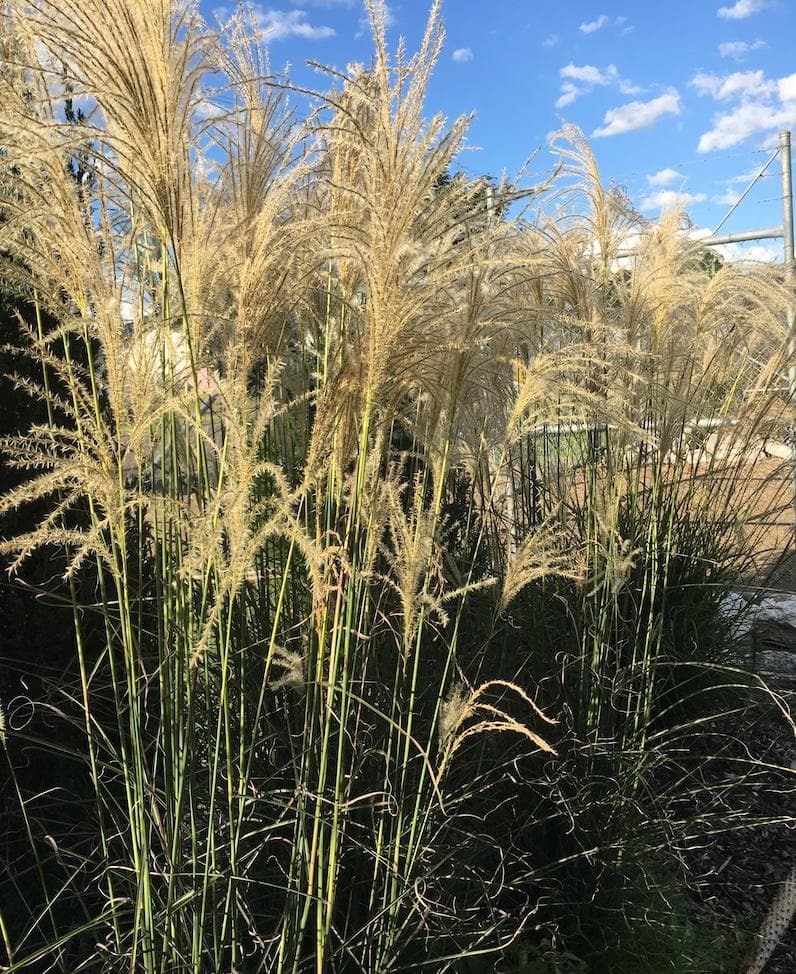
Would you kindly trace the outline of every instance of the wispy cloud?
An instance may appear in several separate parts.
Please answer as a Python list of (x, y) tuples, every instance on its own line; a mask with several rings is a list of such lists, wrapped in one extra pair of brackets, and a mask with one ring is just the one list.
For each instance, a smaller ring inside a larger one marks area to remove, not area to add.
[(602, 126), (594, 130), (592, 137), (609, 137), (649, 127), (668, 114), (680, 115), (680, 96), (674, 88), (659, 97), (646, 102), (634, 101), (610, 110), (606, 112)]
[(561, 94), (555, 103), (555, 107), (560, 109), (566, 107), (574, 102), (584, 90), (571, 83), (566, 83), (561, 86)]
[(734, 206), (739, 200), (741, 195), (738, 191), (728, 188), (723, 193), (712, 198), (712, 202), (718, 205)]
[(703, 202), (707, 199), (705, 193), (698, 193), (694, 194), (669, 190), (660, 190), (650, 194), (641, 200), (641, 209), (646, 211), (665, 210), (676, 208), (685, 208), (694, 204)]
[(580, 31), (586, 34), (591, 34), (605, 27), (609, 22), (609, 16), (602, 14), (592, 21), (581, 23), (579, 27)]
[(765, 9), (770, 6), (769, 0), (737, 0), (732, 6), (724, 6), (719, 8), (717, 12), (718, 16), (727, 19), (740, 20), (748, 17)]
[(293, 6), (301, 6), (324, 7), (328, 8), (333, 7), (344, 7), (351, 8), (356, 4), (357, 0), (289, 0)]
[(774, 79), (768, 79), (762, 71), (749, 71), (720, 76), (708, 74), (697, 74), (690, 83), (702, 95), (708, 95), (718, 102), (736, 102), (729, 110), (720, 112), (713, 117), (712, 127), (701, 135), (697, 150), (702, 153), (729, 148), (738, 144), (753, 135), (790, 127), (796, 124), (796, 74)]
[(472, 50), (468, 47), (464, 48), (458, 48), (453, 51), (452, 56), (452, 61), (459, 63), (464, 63), (472, 61), (474, 56)]
[[(326, 39), (335, 36), (335, 29), (329, 26), (312, 24), (305, 10), (288, 10), (275, 9), (258, 2), (245, 5), (252, 15), (257, 28), (263, 33), (263, 39), (268, 43), (294, 37), (299, 37), (309, 40)], [(227, 6), (219, 6), (214, 11), (216, 18), (223, 22), (229, 17), (230, 11)]]
[[(359, 20), (359, 29), (355, 36), (356, 38), (360, 38), (371, 33), (372, 29), (372, 23), (369, 14), (365, 13)], [(390, 4), (386, 0), (382, 0), (381, 4), (384, 12), (384, 23), (386, 28), (392, 27), (396, 21), (396, 16)]]
[(621, 93), (630, 95), (640, 93), (643, 89), (622, 78), (616, 66), (612, 64), (603, 69), (588, 64), (584, 65), (577, 65), (571, 63), (561, 68), (559, 73), (562, 80), (561, 93), (555, 104), (557, 108), (562, 108), (574, 102), (579, 96), (589, 93), (596, 87), (615, 86)]
[[(611, 22), (611, 18), (603, 13), (594, 20), (579, 24), (579, 30), (585, 34), (592, 34), (608, 26)], [(613, 21), (613, 25), (620, 30), (621, 34), (628, 34), (633, 32), (634, 26), (628, 22), (628, 18), (624, 16), (618, 16)]]
[(721, 56), (725, 58), (730, 58), (737, 61), (742, 61), (753, 51), (767, 47), (766, 42), (760, 39), (751, 42), (741, 41), (735, 41), (720, 43), (718, 49)]
[(724, 181), (729, 184), (741, 184), (739, 183), (747, 184), (751, 182), (754, 178), (758, 176), (761, 166), (757, 167), (736, 175)]
[(651, 175), (647, 175), (647, 181), (651, 187), (655, 188), (668, 186), (677, 181), (685, 178), (683, 174), (671, 168), (664, 168)]
[(561, 86), (561, 94), (554, 104), (556, 108), (561, 109), (571, 104), (583, 93), (583, 89), (579, 88), (575, 85), (567, 83)]
[(546, 47), (551, 48), (555, 46), (559, 43), (559, 39), (558, 35), (554, 34), (549, 34), (542, 42), (542, 46)]

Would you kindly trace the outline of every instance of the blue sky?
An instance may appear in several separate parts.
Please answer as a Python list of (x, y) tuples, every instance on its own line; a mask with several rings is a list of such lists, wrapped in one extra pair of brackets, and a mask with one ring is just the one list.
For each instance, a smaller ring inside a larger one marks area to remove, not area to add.
[[(441, 111), (450, 117), (475, 112), (468, 140), (474, 150), (462, 156), (459, 167), (470, 174), (514, 175), (537, 148), (530, 175), (550, 167), (547, 138), (563, 121), (572, 122), (590, 136), (605, 180), (625, 185), (635, 203), (651, 218), (676, 197), (681, 197), (696, 225), (714, 228), (752, 176), (771, 154), (766, 149), (781, 128), (796, 128), (796, 0), (448, 0), (442, 5), (447, 42), (428, 95), (427, 112)], [(307, 58), (343, 68), (348, 62), (369, 60), (370, 40), (360, 0), (265, 0), (253, 4), (276, 69), (289, 62), (294, 81), (316, 85), (321, 82), (305, 65)], [(723, 229), (744, 230), (780, 223), (778, 162), (773, 164)], [(426, 0), (390, 0), (391, 44), (403, 35), (413, 49), (422, 34), (428, 10)], [(772, 240), (754, 250), (760, 258), (781, 259), (781, 245)], [(218, 4), (203, 0), (203, 10), (211, 21)]]

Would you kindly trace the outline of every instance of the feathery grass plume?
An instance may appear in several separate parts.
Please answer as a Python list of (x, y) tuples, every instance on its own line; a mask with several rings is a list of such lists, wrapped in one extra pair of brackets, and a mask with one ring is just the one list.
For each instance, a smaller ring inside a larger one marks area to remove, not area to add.
[(391, 546), (382, 548), (390, 566), (390, 573), (383, 578), (399, 596), (401, 607), (402, 629), (402, 646), (405, 651), (410, 647), (425, 612), (429, 611), (446, 620), (441, 604), (430, 592), (429, 580), (435, 573), (435, 565), (441, 553), (434, 539), (436, 521), (435, 512), (425, 506), (425, 486), (418, 476), (408, 491), (408, 499), (404, 500), (402, 488), (393, 480), (385, 481), (384, 494), (388, 510), (387, 527)]
[[(74, 366), (50, 350), (48, 338), (27, 330), (28, 350), (68, 391), (66, 398), (37, 383), (16, 379), (17, 387), (40, 399), (63, 417), (63, 424), (50, 423), (31, 428), (26, 435), (3, 439), (2, 445), (11, 466), (33, 472), (32, 477), (0, 498), (0, 515), (18, 507), (56, 496), (58, 502), (37, 528), (2, 543), (2, 550), (19, 553), (12, 567), (16, 571), (23, 560), (39, 547), (50, 545), (67, 545), (74, 548), (67, 574), (76, 570), (89, 553), (98, 554), (110, 566), (114, 564), (112, 548), (125, 534), (126, 520), (147, 503), (146, 497), (125, 482), (124, 467), (139, 460), (139, 449), (151, 447), (150, 430), (166, 412), (174, 412), (175, 403), (164, 401), (160, 391), (145, 387), (149, 394), (141, 396), (140, 386), (129, 394), (120, 374), (114, 395), (99, 375), (80, 375)], [(66, 527), (63, 516), (79, 507), (83, 500), (91, 501), (96, 515), (90, 528)], [(98, 389), (108, 390), (107, 401), (116, 407), (110, 423), (96, 408)]]
[[(35, 431), (17, 460), (28, 467), (47, 470), (2, 502), (5, 509), (63, 490), (60, 509), (18, 547), (23, 556), (47, 541), (76, 544), (75, 568), (90, 549), (107, 558), (107, 544), (100, 539), (108, 528), (118, 541), (124, 534), (124, 521), (142, 502), (142, 498), (125, 485), (125, 472), (137, 464), (152, 447), (151, 434), (166, 411), (181, 413), (182, 403), (153, 380), (156, 353), (146, 336), (146, 327), (136, 313), (131, 329), (125, 324), (122, 306), (130, 304), (136, 285), (129, 241), (115, 230), (116, 217), (102, 186), (106, 171), (98, 169), (99, 185), (88, 197), (86, 187), (75, 185), (67, 165), (72, 146), (72, 132), (57, 118), (58, 103), (45, 86), (48, 66), (36, 60), (36, 21), (15, 19), (11, 23), (34, 70), (20, 78), (3, 77), (10, 132), (4, 161), (14, 175), (0, 186), (5, 219), (0, 230), (4, 275), (35, 294), (37, 302), (61, 323), (47, 335), (27, 328), (28, 349), (52, 375), (55, 386), (28, 384), (31, 393), (45, 400), (68, 425)], [(84, 496), (96, 504), (97, 520), (85, 539), (56, 524)], [(71, 357), (70, 342), (85, 347), (86, 368), (78, 369)], [(27, 97), (31, 84), (34, 98)]]
[[(185, 363), (197, 388), (202, 368), (207, 365), (208, 346), (217, 323), (210, 315), (208, 291), (219, 290), (219, 269), (224, 266), (227, 234), (234, 240), (238, 227), (226, 218), (222, 180), (215, 178), (201, 141), (205, 123), (196, 115), (208, 74), (219, 66), (218, 37), (201, 23), (192, 3), (151, 0), (132, 6), (118, 1), (59, 5), (45, 0), (30, 7), (25, 26), (53, 63), (63, 65), (75, 98), (90, 106), (89, 116), (73, 127), (76, 135), (94, 146), (92, 164), (100, 177), (96, 205), (105, 224), (98, 236), (111, 259), (124, 261), (121, 271), (111, 265), (104, 279), (148, 319), (159, 314), (166, 324), (183, 332)], [(99, 305), (99, 298), (91, 288), (88, 299)]]
[(274, 396), (281, 369), (276, 365), (272, 366), (258, 391), (259, 401), (252, 404), (249, 389), (249, 369), (229, 357), (225, 364), (225, 378), (217, 383), (214, 404), (224, 430), (222, 444), (209, 441), (208, 448), (215, 453), (218, 472), (218, 485), (206, 496), (207, 505), (196, 514), (190, 527), (189, 544), (181, 569), (186, 578), (204, 577), (211, 573), (218, 577), (213, 602), (192, 657), (192, 665), (196, 665), (208, 645), (223, 607), (232, 604), (249, 576), (264, 545), (272, 539), (287, 538), (301, 551), (313, 581), (314, 601), (316, 606), (325, 600), (327, 589), (321, 558), (331, 556), (330, 551), (320, 553), (298, 518), (303, 494), (291, 489), (282, 467), (261, 458), (263, 440), (282, 409)]
[(452, 683), (442, 704), (437, 727), (438, 739), (438, 747), (443, 751), (451, 736), (462, 720), (468, 705), (470, 694), (469, 690), (462, 682)]
[(328, 249), (340, 288), (340, 309), (333, 333), (327, 333), (327, 374), (318, 404), (312, 455), (324, 456), (335, 439), (336, 465), (343, 468), (358, 437), (361, 421), (387, 424), (404, 396), (431, 378), (428, 364), (449, 337), (448, 322), (454, 310), (447, 299), (446, 284), (457, 277), (461, 258), (454, 245), (457, 235), (455, 200), (434, 188), (461, 145), (468, 121), (460, 118), (449, 129), (439, 114), (426, 123), (421, 113), (430, 73), (439, 55), (443, 38), (438, 3), (433, 6), (419, 52), (408, 60), (401, 46), (393, 63), (386, 46), (384, 4), (367, 3), (376, 51), (371, 69), (354, 66), (342, 78), (342, 91), (324, 96), (333, 116), (329, 123), (315, 123), (325, 143), (329, 167), (320, 174), (328, 200)]
[(286, 102), (286, 96), (269, 73), (268, 59), (244, 10), (226, 26), (220, 60), (234, 104), (206, 121), (208, 142), (222, 152), (224, 161), (212, 191), (223, 229), (223, 248), (212, 274), (215, 292), (208, 297), (220, 331), (215, 341), (235, 347), (238, 355), (248, 352), (254, 369), (264, 356), (282, 354), (287, 340), (304, 340), (295, 334), (297, 311), (308, 302), (311, 285), (320, 272), (321, 258), (315, 254), (318, 217), (310, 215), (309, 206), (313, 183), (309, 178), (313, 147), (305, 125), (298, 124)]
[(515, 551), (509, 551), (505, 571), (503, 576), (499, 609), (504, 611), (526, 586), (535, 581), (554, 575), (560, 578), (580, 578), (575, 568), (576, 561), (573, 551), (563, 549), (561, 534), (555, 514), (551, 520), (531, 531), (517, 546)]
[[(552, 746), (524, 724), (499, 707), (489, 703), (483, 698), (492, 690), (510, 692), (527, 705), (539, 719), (550, 725), (555, 725), (557, 721), (547, 716), (519, 686), (504, 680), (491, 680), (466, 693), (461, 686), (452, 688), (445, 700), (440, 723), (440, 741), (444, 747), (438, 773), (440, 780), (455, 754), (469, 738), (480, 734), (503, 733), (514, 733), (526, 738), (541, 750), (552, 754), (556, 753)], [(474, 724), (465, 725), (473, 718), (478, 718)]]
[(273, 656), (274, 663), (283, 669), (282, 676), (270, 681), (270, 689), (277, 690), (286, 687), (293, 689), (300, 693), (304, 692), (306, 684), (306, 658), (300, 653), (280, 647), (276, 647)]
[(573, 126), (566, 126), (553, 142), (553, 147), (562, 160), (561, 185), (556, 185), (551, 192), (552, 213), (540, 229), (547, 240), (546, 256), (549, 278), (546, 289), (556, 308), (564, 311), (571, 324), (581, 331), (583, 341), (603, 343), (605, 330), (615, 325), (613, 288), (619, 255), (626, 247), (637, 220), (625, 197), (617, 190), (605, 190), (594, 156), (581, 132)]
[(194, 142), (192, 120), (204, 75), (217, 65), (216, 37), (201, 27), (193, 5), (183, 0), (143, 0), (133, 6), (120, 0), (57, 3), (39, 0), (28, 7), (36, 33), (55, 63), (64, 64), (77, 94), (88, 96), (103, 116), (97, 135), (105, 141), (111, 156), (108, 163), (125, 182), (130, 179), (136, 206), (144, 208), (150, 223), (165, 242), (175, 246), (189, 231), (193, 217), (194, 181), (189, 153)]
[[(438, 482), (446, 467), (465, 466), (475, 473), (483, 437), (491, 441), (500, 436), (499, 426), (506, 402), (514, 394), (517, 371), (513, 359), (524, 346), (530, 310), (527, 303), (517, 299), (528, 282), (535, 279), (535, 266), (517, 242), (523, 238), (523, 214), (497, 219), (489, 202), (491, 190), (482, 179), (470, 181), (459, 175), (438, 190), (449, 208), (455, 236), (450, 265), (451, 279), (445, 286), (455, 311), (448, 321), (446, 342), (429, 362), (434, 376), (425, 384), (413, 432), (429, 455)], [(534, 198), (545, 189), (540, 185), (527, 193)]]
[[(623, 537), (617, 525), (616, 513), (608, 508), (613, 499), (605, 497), (602, 503), (597, 501), (594, 506), (594, 515), (596, 522), (595, 544), (597, 549), (592, 573), (593, 595), (603, 586), (611, 596), (616, 597), (628, 586), (633, 570), (640, 555), (644, 554), (644, 548), (634, 544), (634, 538)], [(618, 490), (615, 497), (623, 497), (624, 491)]]

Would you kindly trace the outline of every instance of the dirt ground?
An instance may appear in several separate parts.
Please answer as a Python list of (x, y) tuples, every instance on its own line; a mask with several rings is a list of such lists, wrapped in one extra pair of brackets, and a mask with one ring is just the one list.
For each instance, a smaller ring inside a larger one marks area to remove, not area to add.
[(792, 476), (789, 462), (771, 458), (765, 458), (748, 465), (748, 470), (744, 476), (745, 492), (749, 499), (749, 516), (747, 522), (750, 532), (754, 535), (759, 573), (758, 582), (786, 592), (796, 593), (796, 551), (794, 547), (794, 516)]
[[(744, 528), (753, 545), (755, 568), (745, 581), (751, 586), (762, 586), (783, 592), (796, 593), (796, 550), (794, 528), (793, 482), (790, 462), (770, 457), (761, 457), (752, 462), (740, 461), (713, 461), (709, 471), (699, 464), (693, 473), (698, 480), (703, 477), (715, 486), (717, 479), (726, 480), (727, 490), (733, 505), (745, 513)], [(711, 494), (723, 494), (712, 489)]]
[[(753, 914), (776, 895), (794, 857), (794, 833), (792, 825), (784, 827), (779, 825), (716, 836), (705, 848), (706, 884), (705, 905), (730, 923), (734, 917)], [(794, 545), (793, 481), (790, 462), (772, 458), (763, 458), (748, 466), (742, 478), (744, 496), (749, 498), (748, 530), (755, 541), (757, 576), (749, 582), (783, 593), (796, 593), (796, 551)], [(794, 737), (788, 721), (761, 717), (744, 728), (740, 737), (770, 765), (769, 774), (762, 774), (750, 790), (750, 808), (765, 819), (766, 815), (790, 817), (792, 823), (796, 822), (796, 810), (793, 774), (786, 771), (794, 758)], [(796, 929), (792, 922), (765, 968), (765, 974), (796, 974)], [(776, 688), (783, 706), (792, 712), (796, 703), (796, 692), (789, 679)], [(737, 475), (738, 470), (728, 470), (728, 475)]]
[[(738, 772), (733, 760), (753, 755), (760, 763), (758, 771), (749, 779), (744, 812), (761, 820), (756, 827), (718, 834), (707, 838), (701, 850), (692, 851), (689, 864), (694, 875), (699, 877), (694, 904), (697, 912), (703, 912), (730, 931), (737, 924), (749, 924), (762, 915), (776, 895), (794, 860), (794, 829), (796, 825), (796, 794), (793, 771), (788, 771), (794, 758), (794, 733), (788, 717), (763, 708), (736, 715), (728, 740), (737, 738), (738, 752), (707, 763), (705, 776), (730, 779)], [(791, 462), (766, 456), (752, 463), (741, 461), (713, 462), (709, 478), (726, 476), (730, 503), (745, 512), (744, 527), (753, 547), (755, 566), (746, 581), (750, 587), (763, 587), (773, 592), (796, 593), (796, 553)], [(764, 974), (796, 974), (796, 924), (791, 924), (765, 967)], [(770, 684), (786, 714), (796, 711), (796, 689), (791, 678), (785, 677)], [(697, 479), (706, 472), (699, 465), (695, 471)]]
[[(708, 762), (704, 770), (706, 779), (714, 785), (721, 780), (731, 781), (738, 775), (736, 761), (752, 756), (759, 764), (747, 783), (742, 800), (745, 815), (758, 820), (757, 825), (738, 830), (731, 829), (708, 837), (701, 849), (696, 848), (687, 856), (692, 875), (698, 877), (693, 894), (694, 909), (729, 933), (741, 929), (758, 929), (766, 910), (777, 895), (794, 859), (794, 823), (796, 819), (796, 796), (792, 773), (788, 771), (793, 752), (793, 734), (786, 721), (763, 709), (750, 709), (740, 719), (728, 737), (727, 754)], [(791, 923), (764, 969), (764, 974), (796, 974), (796, 927)], [(751, 954), (744, 950), (745, 958), (736, 974), (744, 974)], [(783, 700), (793, 709), (793, 693), (785, 691)], [(782, 819), (789, 819), (791, 824), (782, 825)]]
[[(684, 492), (690, 494), (695, 484), (698, 497), (700, 484), (708, 491), (710, 504), (727, 504), (744, 515), (743, 528), (754, 553), (754, 569), (743, 581), (751, 587), (761, 586), (788, 593), (796, 593), (796, 512), (791, 462), (770, 456), (759, 456), (752, 460), (720, 460), (706, 457), (694, 463), (690, 471), (678, 465), (675, 474)], [(564, 487), (577, 507), (584, 503), (584, 474), (579, 473)], [(646, 482), (651, 483), (657, 471), (651, 467)]]

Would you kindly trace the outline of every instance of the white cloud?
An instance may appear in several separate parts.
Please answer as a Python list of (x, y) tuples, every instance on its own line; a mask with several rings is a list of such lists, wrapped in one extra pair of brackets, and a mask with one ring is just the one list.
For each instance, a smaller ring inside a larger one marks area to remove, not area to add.
[(741, 244), (731, 244), (715, 248), (728, 263), (781, 263), (783, 259), (782, 247), (771, 245), (755, 244), (750, 246)]
[(738, 41), (726, 42), (719, 44), (718, 49), (721, 57), (728, 58), (738, 61), (744, 60), (750, 52), (767, 47), (767, 43), (759, 38), (752, 42)]
[(729, 100), (739, 97), (751, 97), (756, 98), (765, 97), (774, 93), (777, 88), (776, 82), (766, 79), (762, 70), (737, 72), (722, 76), (706, 73), (699, 73), (693, 77), (690, 83), (700, 95), (709, 95), (718, 100)]
[(559, 41), (558, 35), (554, 34), (549, 34), (542, 42), (542, 46), (546, 47), (551, 48), (557, 45)]
[(738, 0), (731, 6), (720, 7), (717, 12), (719, 17), (736, 20), (744, 19), (752, 15), (765, 9), (770, 5), (768, 0)]
[(561, 94), (555, 104), (557, 108), (562, 108), (572, 103), (581, 95), (591, 92), (594, 87), (607, 86), (616, 86), (621, 93), (631, 95), (641, 93), (643, 89), (622, 78), (615, 65), (610, 64), (604, 70), (590, 64), (582, 65), (576, 65), (571, 62), (560, 69), (560, 75), (563, 80), (561, 87)]
[(676, 90), (673, 89), (658, 97), (647, 102), (634, 101), (610, 110), (605, 114), (603, 126), (594, 130), (592, 137), (608, 137), (645, 128), (654, 124), (663, 116), (669, 114), (680, 115), (680, 97)]
[(680, 208), (684, 209), (691, 205), (702, 202), (707, 198), (704, 193), (693, 194), (668, 190), (659, 190), (649, 195), (641, 200), (641, 209), (647, 211)]
[(773, 129), (784, 129), (796, 125), (796, 104), (792, 103), (777, 107), (765, 102), (744, 102), (734, 110), (714, 118), (713, 128), (701, 136), (698, 145), (698, 151), (702, 153), (729, 148), (743, 141), (751, 135)]
[(783, 102), (787, 102), (796, 101), (796, 74), (792, 74), (778, 80), (777, 84), (779, 96)]
[(563, 108), (572, 103), (582, 94), (584, 93), (586, 89), (582, 89), (571, 83), (564, 83), (561, 87), (561, 94), (554, 104), (556, 108)]
[(671, 168), (665, 168), (647, 176), (647, 181), (651, 187), (661, 187), (670, 185), (678, 180), (686, 178), (681, 173)]
[(777, 79), (767, 79), (762, 71), (747, 71), (721, 76), (701, 74), (694, 77), (690, 83), (703, 95), (710, 95), (717, 101), (731, 101), (737, 102), (730, 110), (718, 113), (712, 120), (712, 128), (699, 138), (698, 152), (706, 152), (732, 147), (753, 135), (791, 127), (796, 123), (796, 73)]
[(594, 21), (581, 23), (579, 27), (580, 31), (586, 34), (591, 34), (605, 27), (609, 22), (609, 17), (603, 13), (594, 20)]
[(609, 65), (604, 71), (592, 65), (585, 65), (579, 66), (572, 63), (560, 69), (560, 77), (582, 82), (589, 85), (608, 85), (617, 80), (619, 76), (615, 65)]
[(224, 108), (210, 98), (203, 89), (198, 89), (192, 105), (194, 116), (197, 122), (205, 122), (210, 120), (219, 119), (223, 116), (228, 115), (228, 110)]
[[(310, 23), (306, 10), (293, 10), (287, 11), (266, 7), (261, 3), (252, 3), (249, 7), (257, 27), (263, 34), (263, 38), (267, 43), (294, 37), (299, 37), (309, 40), (327, 39), (336, 35), (333, 27)], [(227, 7), (220, 7), (215, 11), (218, 18), (223, 20), (229, 12)]]
[(459, 63), (465, 63), (473, 60), (473, 51), (469, 48), (459, 48), (453, 51), (452, 58), (453, 61)]
[(739, 201), (741, 194), (735, 190), (728, 188), (721, 194), (712, 198), (712, 202), (721, 205), (733, 206)]

